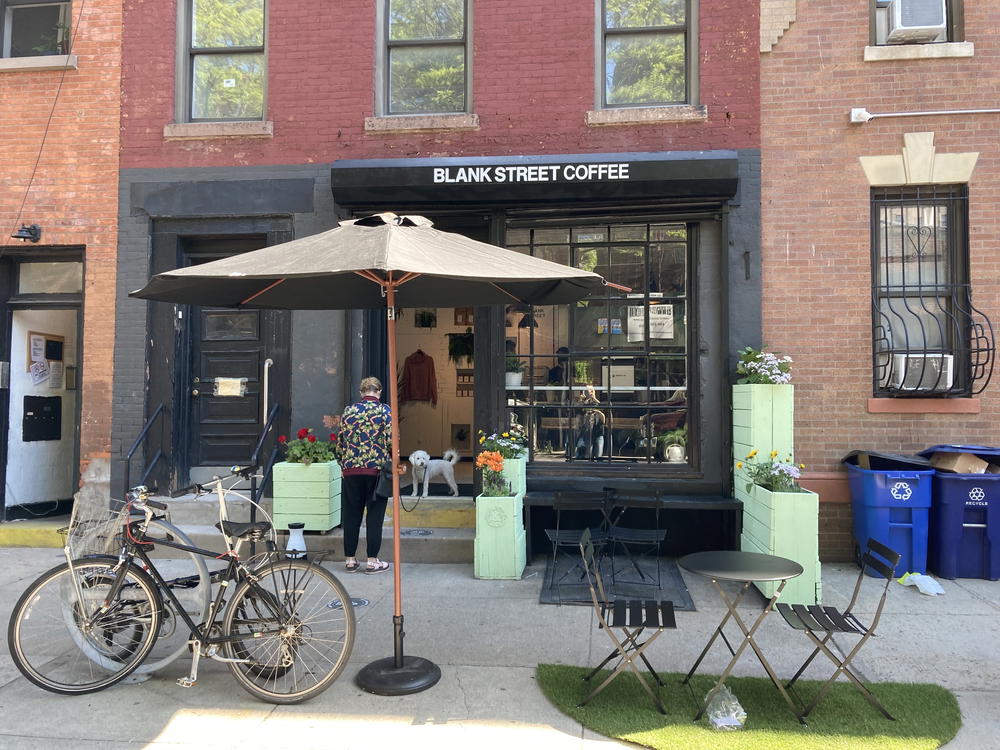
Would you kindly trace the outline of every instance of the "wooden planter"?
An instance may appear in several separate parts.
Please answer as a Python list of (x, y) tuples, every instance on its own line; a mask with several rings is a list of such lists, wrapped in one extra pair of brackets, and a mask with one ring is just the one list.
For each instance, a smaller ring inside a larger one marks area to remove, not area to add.
[(303, 522), (306, 530), (328, 531), (341, 523), (341, 472), (339, 464), (335, 461), (309, 464), (282, 462), (275, 464), (273, 471), (273, 520), (276, 529), (287, 529), (289, 523)]
[[(792, 492), (772, 492), (754, 484), (750, 493), (745, 492), (746, 478), (738, 471), (736, 477), (737, 488), (743, 492), (737, 493), (743, 500), (743, 530), (741, 541), (741, 550), (775, 555), (793, 560), (802, 565), (804, 571), (802, 575), (787, 582), (779, 601), (794, 604), (817, 604), (821, 599), (821, 570), (818, 555), (818, 495), (812, 491)], [(754, 583), (766, 597), (772, 596), (777, 584), (764, 582)]]
[(511, 496), (498, 497), (476, 496), (476, 533), (474, 547), (474, 576), (481, 579), (520, 579), (526, 564), (526, 540), (523, 519), (523, 493)]
[(523, 495), (526, 491), (526, 458), (505, 458), (502, 473), (506, 481), (510, 483), (510, 490), (513, 495)]
[(764, 456), (777, 449), (780, 459), (792, 453), (794, 444), (794, 385), (781, 385), (733, 385), (732, 400), (733, 449), (734, 461), (743, 460), (750, 451), (756, 448)]

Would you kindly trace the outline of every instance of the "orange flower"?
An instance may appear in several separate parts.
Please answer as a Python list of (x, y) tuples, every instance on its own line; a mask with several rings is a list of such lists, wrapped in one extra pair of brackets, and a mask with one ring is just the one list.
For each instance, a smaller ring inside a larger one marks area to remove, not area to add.
[(500, 453), (495, 451), (484, 451), (478, 454), (475, 462), (477, 467), (498, 473), (502, 471), (503, 465), (503, 459)]

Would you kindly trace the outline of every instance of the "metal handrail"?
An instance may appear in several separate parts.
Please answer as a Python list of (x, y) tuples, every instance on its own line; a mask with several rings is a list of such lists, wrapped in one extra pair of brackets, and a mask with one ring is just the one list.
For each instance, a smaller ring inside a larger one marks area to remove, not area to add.
[[(125, 457), (124, 476), (122, 499), (131, 487), (130, 476), (131, 460), (155, 422), (164, 413), (164, 405), (162, 401), (147, 420)], [(163, 456), (162, 449), (158, 449), (144, 472), (140, 483), (144, 483), (158, 462)]]
[[(263, 468), (259, 486), (256, 471), (251, 475), (251, 485), (250, 524), (256, 523), (257, 517), (257, 504), (261, 500), (264, 489), (271, 477), (273, 468), (278, 452), (277, 444), (273, 445)], [(260, 465), (261, 455), (267, 436), (272, 431), (280, 409), (280, 403), (275, 403), (271, 408), (250, 460), (250, 465), (256, 467)], [(256, 554), (255, 543), (251, 541), (251, 555)]]

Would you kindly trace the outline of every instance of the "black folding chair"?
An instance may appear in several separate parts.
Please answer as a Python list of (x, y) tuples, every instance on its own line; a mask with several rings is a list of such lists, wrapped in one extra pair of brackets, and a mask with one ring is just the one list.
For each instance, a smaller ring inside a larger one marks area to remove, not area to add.
[[(622, 584), (654, 585), (658, 589), (662, 586), (659, 561), (660, 547), (666, 536), (666, 531), (660, 528), (661, 494), (656, 490), (638, 490), (616, 491), (605, 487), (609, 500), (607, 543), (608, 555), (611, 562), (612, 587)], [(653, 526), (636, 527), (622, 525), (623, 517), (629, 508), (652, 508), (654, 512)], [(650, 567), (655, 573), (655, 578), (650, 571)]]
[[(589, 531), (591, 541), (601, 558), (607, 538), (608, 521), (607, 492), (557, 491), (554, 496), (555, 528), (544, 530), (552, 545), (552, 559), (549, 586), (559, 596), (559, 586), (567, 582), (579, 586), (587, 575), (578, 556), (582, 534)], [(557, 577), (560, 559), (565, 562), (565, 570)], [(580, 519), (581, 514), (589, 518), (590, 523), (582, 523)]]
[[(901, 555), (873, 539), (869, 539), (866, 550), (861, 559), (861, 567), (851, 600), (843, 612), (832, 606), (787, 604), (779, 603), (776, 608), (790, 626), (803, 632), (815, 645), (815, 649), (787, 684), (785, 688), (791, 688), (819, 652), (824, 652), (837, 667), (834, 673), (821, 688), (813, 700), (801, 714), (803, 718), (808, 715), (832, 686), (842, 672), (849, 678), (867, 700), (887, 718), (893, 720), (891, 715), (850, 667), (850, 663), (870, 637), (874, 636), (886, 601), (889, 586), (894, 577)], [(880, 600), (870, 623), (866, 625), (852, 612), (861, 590), (863, 580), (869, 577), (864, 573), (867, 567), (885, 578)], [(827, 645), (835, 633), (862, 636), (842, 660)]]
[[(618, 662), (612, 671), (578, 706), (584, 706), (611, 683), (627, 666), (631, 669), (660, 712), (666, 715), (666, 711), (657, 691), (651, 688), (637, 666), (636, 659), (641, 660), (657, 685), (661, 687), (665, 685), (648, 660), (644, 652), (664, 630), (677, 628), (672, 601), (667, 600), (659, 601), (631, 599), (608, 600), (601, 576), (589, 529), (582, 533), (579, 545), (582, 564), (587, 576), (591, 599), (600, 629), (606, 632), (614, 644), (614, 650), (583, 679), (589, 681), (613, 659), (618, 658)], [(639, 640), (647, 630), (654, 631), (643, 641)], [(616, 635), (615, 631), (620, 631), (621, 635)]]

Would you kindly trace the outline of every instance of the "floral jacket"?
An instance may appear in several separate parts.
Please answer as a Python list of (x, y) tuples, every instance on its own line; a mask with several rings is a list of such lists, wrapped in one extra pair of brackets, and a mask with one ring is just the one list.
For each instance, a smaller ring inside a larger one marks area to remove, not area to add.
[(390, 408), (373, 397), (365, 396), (363, 400), (347, 407), (343, 413), (337, 443), (337, 452), (343, 475), (362, 474), (377, 475), (382, 464), (391, 459), (391, 413)]

